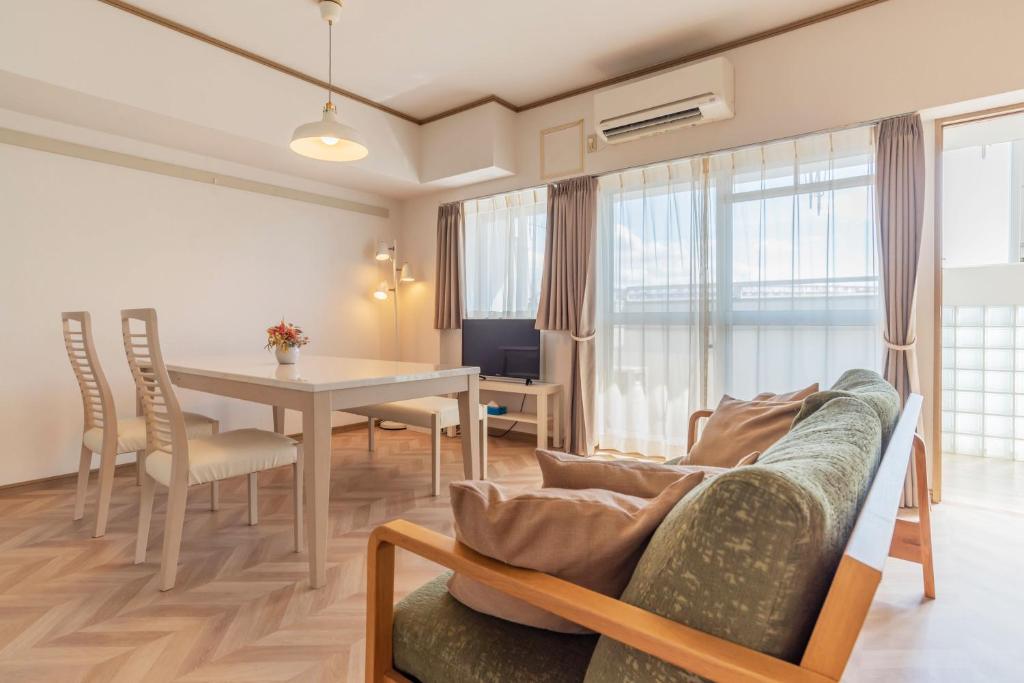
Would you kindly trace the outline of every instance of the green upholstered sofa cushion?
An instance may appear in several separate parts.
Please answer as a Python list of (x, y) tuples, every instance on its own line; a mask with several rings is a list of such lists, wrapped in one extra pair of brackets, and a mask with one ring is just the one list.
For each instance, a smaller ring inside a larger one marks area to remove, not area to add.
[(476, 612), (453, 599), (445, 588), (451, 573), (446, 573), (415, 591), (396, 605), (393, 629), (393, 661), (396, 669), (422, 683), (500, 682), (517, 683), (577, 683), (582, 680), (597, 640), (596, 635), (570, 635), (523, 626)]
[(876, 372), (863, 369), (854, 369), (846, 372), (827, 390), (815, 393), (805, 399), (797, 416), (794, 420), (794, 426), (808, 417), (830, 400), (843, 396), (854, 397), (868, 404), (877, 414), (881, 422), (883, 439), (882, 445), (886, 445), (900, 414), (900, 398), (894, 388)]
[[(656, 531), (621, 599), (697, 629), (762, 652), (797, 663), (802, 654), (879, 460), (882, 431), (876, 410), (857, 398), (841, 395), (820, 406), (762, 455), (757, 464), (731, 470), (701, 485), (678, 504)], [(623, 681), (694, 681), (699, 677), (602, 636), (586, 673), (587, 683), (619, 683)]]

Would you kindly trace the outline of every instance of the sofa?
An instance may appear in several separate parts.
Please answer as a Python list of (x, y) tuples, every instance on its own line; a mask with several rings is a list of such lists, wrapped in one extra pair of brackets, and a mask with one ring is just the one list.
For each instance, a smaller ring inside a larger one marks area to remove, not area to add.
[[(788, 434), (763, 453), (756, 464), (734, 469), (703, 482), (677, 504), (652, 536), (620, 601), (601, 596), (590, 599), (591, 610), (580, 608), (581, 601), (558, 597), (587, 591), (566, 583), (558, 592), (555, 577), (497, 566), (451, 540), (425, 532), (420, 538), (407, 522), (378, 530), (371, 542), (368, 630), (368, 680), (413, 680), (429, 683), (504, 681), (614, 683), (625, 681), (708, 681), (690, 669), (714, 674), (715, 680), (743, 679), (742, 670), (779, 671), (780, 680), (797, 680), (801, 663), (818, 655), (805, 652), (812, 638), (839, 638), (844, 611), (848, 595), (833, 586), (842, 561), (844, 582), (870, 586), (890, 549), (890, 537), (875, 541), (875, 525), (863, 524), (858, 545), (875, 549), (853, 559), (850, 540), (885, 453), (887, 478), (902, 486), (921, 400), (915, 396), (900, 420), (900, 400), (894, 389), (875, 372), (851, 369), (830, 388), (807, 399)], [(393, 573), (393, 545), (398, 545), (483, 579), (571, 619), (575, 616), (601, 635), (570, 635), (526, 627), (475, 612), (453, 599), (446, 591), (446, 573), (407, 596), (390, 611), (388, 570)], [(884, 518), (881, 526), (891, 538), (900, 528), (894, 514), (898, 499), (890, 482), (872, 494), (872, 517)], [(930, 562), (930, 544), (914, 529), (903, 558)], [(618, 626), (628, 619), (651, 631), (636, 637)], [(650, 653), (665, 651), (678, 663), (694, 661), (683, 668)], [(834, 666), (819, 679), (810, 672), (805, 680), (833, 680)], [(886, 450), (899, 420), (899, 444)], [(607, 635), (621, 632), (639, 648)], [(867, 609), (858, 595), (854, 611)], [(821, 626), (827, 615), (836, 625)], [(743, 660), (733, 667), (727, 659)]]

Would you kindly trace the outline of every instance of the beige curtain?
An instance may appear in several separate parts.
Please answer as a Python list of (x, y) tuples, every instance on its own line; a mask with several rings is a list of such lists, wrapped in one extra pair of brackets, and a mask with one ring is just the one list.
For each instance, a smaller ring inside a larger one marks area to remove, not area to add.
[[(916, 353), (916, 336), (914, 326), (914, 308), (923, 223), (925, 172), (923, 131), (920, 116), (913, 114), (896, 117), (882, 121), (878, 131), (876, 174), (880, 262), (885, 307), (884, 330), (885, 354), (883, 364), (885, 378), (895, 387), (903, 400), (912, 392), (921, 392)], [(903, 505), (910, 508), (916, 505), (915, 488), (917, 476), (927, 476), (926, 472), (916, 472), (912, 465), (904, 488)]]
[(558, 182), (548, 186), (547, 207), (547, 239), (536, 327), (542, 330), (568, 330), (574, 342), (572, 347), (568, 450), (573, 453), (590, 454), (594, 447), (595, 366), (594, 341), (595, 327), (596, 228), (598, 180), (588, 176)]
[(463, 316), (462, 275), (462, 260), (463, 206), (461, 202), (454, 202), (439, 206), (438, 215), (435, 278), (435, 308), (434, 325), (435, 329), (461, 329)]

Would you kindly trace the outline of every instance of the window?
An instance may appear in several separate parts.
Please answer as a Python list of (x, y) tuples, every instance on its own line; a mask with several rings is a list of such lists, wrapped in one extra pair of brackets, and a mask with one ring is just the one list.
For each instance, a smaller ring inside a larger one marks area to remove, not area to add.
[(546, 233), (546, 188), (542, 187), (464, 202), (466, 310), (465, 318), (535, 318), (539, 302)]
[(863, 128), (613, 174), (602, 178), (598, 244), (597, 429), (600, 447), (670, 457), (685, 454), (687, 418), (692, 410), (717, 403), (723, 392), (746, 399), (759, 392), (791, 390), (817, 381), (829, 384), (848, 368), (881, 366), (881, 312), (874, 218), (872, 129)]
[(943, 133), (942, 181), (943, 268), (954, 268), (984, 266), (1024, 261), (1021, 230), (1022, 214), (1022, 187), (1024, 183), (1024, 114), (1016, 114), (949, 126)]

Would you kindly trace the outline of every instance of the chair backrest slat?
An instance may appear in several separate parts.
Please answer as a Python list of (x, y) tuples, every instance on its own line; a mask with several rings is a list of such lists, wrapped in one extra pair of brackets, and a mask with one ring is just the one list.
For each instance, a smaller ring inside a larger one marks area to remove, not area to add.
[(181, 476), (188, 477), (188, 446), (183, 416), (161, 353), (155, 309), (130, 309), (121, 311), (122, 323), (122, 333), (126, 354), (146, 421), (148, 452), (162, 450), (172, 454), (172, 481)]
[(111, 391), (98, 359), (93, 340), (90, 314), (84, 310), (61, 313), (64, 340), (69, 359), (79, 387), (83, 403), (84, 431), (100, 427), (104, 432), (103, 438), (105, 447), (116, 445), (117, 435), (116, 409)]

